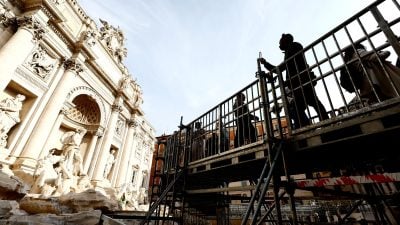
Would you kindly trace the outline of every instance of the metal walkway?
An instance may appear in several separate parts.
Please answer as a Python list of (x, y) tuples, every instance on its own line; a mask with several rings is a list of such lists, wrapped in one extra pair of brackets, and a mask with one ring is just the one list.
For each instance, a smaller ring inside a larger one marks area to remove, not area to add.
[[(180, 129), (173, 134), (161, 137), (155, 155), (156, 161), (151, 182), (151, 209), (140, 224), (216, 224), (220, 225), (237, 224), (386, 224), (400, 224), (400, 197), (399, 193), (400, 155), (398, 144), (400, 137), (400, 91), (387, 64), (394, 64), (400, 54), (400, 47), (397, 36), (400, 32), (400, 6), (397, 0), (378, 0), (307, 46), (295, 56), (287, 60), (270, 72), (263, 71), (259, 63), (256, 73), (256, 80), (191, 122), (185, 125), (181, 122)], [(294, 129), (293, 112), (298, 114), (301, 110), (285, 90), (284, 81), (292, 91), (298, 88), (302, 90), (311, 85), (315, 97), (319, 98), (329, 114), (329, 119), (322, 119), (317, 116), (320, 109), (309, 107), (305, 110), (311, 124)], [(358, 65), (371, 89), (370, 96), (365, 96), (359, 91), (352, 93), (345, 91), (340, 84), (341, 69), (349, 72), (352, 65)], [(297, 56), (307, 60), (307, 67), (303, 70), (297, 70), (297, 76), (308, 74), (309, 80), (296, 87), (291, 85), (296, 77), (287, 78), (286, 70)], [(380, 89), (373, 85), (374, 78), (370, 71), (371, 59), (375, 60), (373, 64), (387, 80), (389, 89), (393, 96), (383, 96)], [(346, 61), (344, 52), (350, 48), (354, 48), (360, 43), (367, 47), (368, 54), (358, 54), (350, 61)], [(397, 10), (395, 15), (381, 15), (381, 7), (391, 7)], [(379, 56), (385, 51), (391, 53), (386, 59)]]

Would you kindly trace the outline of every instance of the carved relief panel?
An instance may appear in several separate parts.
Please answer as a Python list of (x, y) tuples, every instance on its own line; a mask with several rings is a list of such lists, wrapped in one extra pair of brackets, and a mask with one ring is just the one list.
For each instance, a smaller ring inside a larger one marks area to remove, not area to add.
[(115, 133), (117, 137), (122, 138), (122, 137), (124, 131), (125, 123), (124, 119), (120, 117), (121, 118), (118, 118), (115, 129)]
[(57, 59), (51, 57), (43, 47), (39, 45), (36, 49), (33, 50), (31, 54), (24, 63), (25, 67), (38, 77), (45, 81), (47, 81), (50, 75), (51, 75), (55, 68), (57, 63)]

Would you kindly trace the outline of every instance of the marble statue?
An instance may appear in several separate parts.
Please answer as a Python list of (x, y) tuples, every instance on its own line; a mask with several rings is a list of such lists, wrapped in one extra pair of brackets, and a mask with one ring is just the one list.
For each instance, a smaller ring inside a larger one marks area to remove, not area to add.
[(137, 210), (139, 209), (139, 205), (137, 199), (137, 192), (135, 189), (133, 184), (131, 183), (127, 183), (122, 186), (121, 186), (120, 190), (117, 195), (118, 200), (119, 199), (121, 206), (122, 209), (125, 210)]
[(22, 109), (23, 101), (25, 100), (25, 96), (21, 94), (17, 94), (15, 98), (12, 97), (4, 99), (0, 102), (0, 147), (5, 147), (7, 143), (8, 133), (13, 126), (20, 122), (20, 110)]
[(138, 203), (141, 204), (147, 204), (148, 199), (147, 195), (146, 191), (147, 192), (145, 188), (140, 188), (139, 190), (138, 199)]
[(76, 176), (81, 175), (81, 176), (85, 175), (83, 168), (83, 160), (80, 151), (80, 147), (79, 147), (85, 134), (86, 134), (86, 130), (82, 128), (79, 128), (75, 130), (77, 131), (70, 131), (65, 133), (61, 138), (61, 142), (63, 145), (62, 150), (62, 154), (65, 158), (64, 165), (69, 175)]
[(107, 159), (106, 165), (104, 171), (103, 176), (106, 180), (107, 179), (112, 167), (115, 162), (115, 158), (114, 153), (115, 155), (115, 151), (113, 148), (110, 153)]
[(60, 161), (59, 166), (55, 168), (57, 172), (58, 176), (55, 185), (56, 183), (56, 189), (54, 194), (52, 195), (54, 196), (58, 196), (62, 195), (67, 194), (70, 192), (71, 192), (71, 188), (73, 185), (74, 180), (71, 174), (71, 172), (66, 169), (66, 166), (65, 161)]
[(55, 155), (54, 154), (57, 149), (51, 149), (48, 154), (38, 161), (34, 174), (35, 179), (34, 184), (32, 188), (32, 192), (41, 194), (47, 196), (51, 195), (58, 186), (58, 180), (61, 172), (63, 169), (65, 174), (65, 169), (63, 166), (64, 157)]

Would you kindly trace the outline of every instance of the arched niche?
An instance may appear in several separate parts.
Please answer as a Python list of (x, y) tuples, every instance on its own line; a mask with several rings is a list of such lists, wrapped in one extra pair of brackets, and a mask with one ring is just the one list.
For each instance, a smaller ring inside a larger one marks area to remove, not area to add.
[[(80, 86), (71, 90), (68, 94), (66, 99), (68, 103), (72, 105), (72, 107), (68, 107), (69, 113), (74, 113), (75, 122), (77, 118), (81, 123), (95, 125), (95, 124), (91, 123), (95, 120), (94, 116), (98, 116), (98, 123), (96, 124), (100, 127), (105, 127), (106, 121), (106, 108), (104, 104), (103, 100), (92, 88), (84, 86)], [(82, 116), (85, 115), (90, 117), (88, 118), (81, 118), (80, 120), (77, 114), (81, 109)], [(89, 110), (96, 110), (90, 114)], [(84, 102), (87, 101), (88, 105)], [(68, 118), (72, 119), (71, 117)]]
[(88, 126), (93, 126), (100, 125), (101, 117), (101, 112), (99, 106), (95, 100), (92, 97), (85, 94), (82, 94), (77, 96), (72, 100), (73, 106), (74, 107), (69, 108), (67, 113), (67, 117), (77, 123)]

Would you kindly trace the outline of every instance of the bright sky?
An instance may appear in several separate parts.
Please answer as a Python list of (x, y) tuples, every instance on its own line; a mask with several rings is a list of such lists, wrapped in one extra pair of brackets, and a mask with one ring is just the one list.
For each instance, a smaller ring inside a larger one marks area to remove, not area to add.
[(176, 130), (182, 115), (184, 124), (188, 123), (229, 97), (254, 80), (257, 67), (256, 60), (260, 51), (269, 62), (277, 64), (282, 61), (283, 55), (277, 46), (282, 33), (292, 33), (296, 41), (306, 46), (344, 21), (354, 14), (373, 2), (373, 0), (337, 0), (333, 1), (323, 0), (128, 0), (79, 0), (80, 4), (88, 15), (99, 25), (99, 18), (107, 21), (115, 27), (120, 27), (124, 32), (129, 53), (124, 63), (143, 90), (144, 103), (142, 107), (146, 118), (156, 130), (156, 135), (169, 134)]

